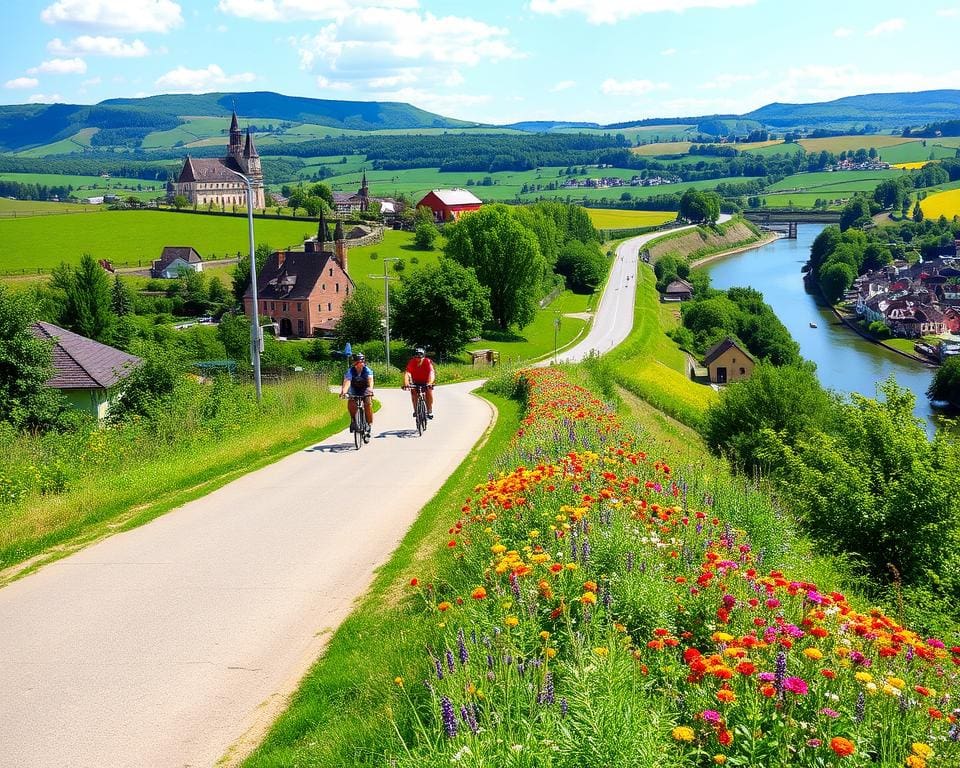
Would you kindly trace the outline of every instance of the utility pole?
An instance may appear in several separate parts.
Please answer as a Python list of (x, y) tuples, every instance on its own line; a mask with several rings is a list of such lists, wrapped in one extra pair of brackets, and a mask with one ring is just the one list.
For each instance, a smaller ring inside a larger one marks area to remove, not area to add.
[(392, 262), (399, 261), (400, 257), (388, 257), (382, 259), (383, 263), (383, 275), (368, 275), (372, 279), (381, 279), (384, 281), (385, 293), (385, 344), (386, 366), (390, 368), (390, 320), (389, 297), (389, 281), (397, 278), (391, 277), (387, 274), (387, 263)]

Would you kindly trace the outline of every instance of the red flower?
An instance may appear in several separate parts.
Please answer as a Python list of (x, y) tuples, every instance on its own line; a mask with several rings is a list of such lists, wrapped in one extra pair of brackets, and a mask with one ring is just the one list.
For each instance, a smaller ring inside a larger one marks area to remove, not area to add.
[(851, 741), (843, 737), (832, 737), (829, 743), (830, 747), (838, 756), (843, 757), (849, 756), (855, 753), (855, 744)]

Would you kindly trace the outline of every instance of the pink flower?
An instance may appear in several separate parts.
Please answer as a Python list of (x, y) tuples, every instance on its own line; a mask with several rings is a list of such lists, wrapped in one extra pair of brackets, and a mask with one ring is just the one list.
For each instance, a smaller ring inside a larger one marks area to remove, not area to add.
[(702, 719), (707, 722), (715, 725), (721, 723), (721, 716), (717, 711), (713, 710), (706, 710), (701, 713)]
[(803, 679), (796, 677), (788, 677), (784, 679), (784, 689), (799, 696), (806, 695), (808, 692), (808, 685)]

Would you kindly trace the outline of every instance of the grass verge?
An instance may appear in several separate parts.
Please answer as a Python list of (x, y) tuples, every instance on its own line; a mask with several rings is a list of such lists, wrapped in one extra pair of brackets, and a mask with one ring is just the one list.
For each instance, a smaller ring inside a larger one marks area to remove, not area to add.
[(483, 441), (449, 479), (427, 505), (353, 613), (334, 634), (324, 655), (304, 678), (287, 711), (278, 719), (264, 742), (243, 763), (248, 768), (276, 768), (294, 765), (340, 766), (381, 765), (383, 752), (401, 749), (388, 704), (395, 677), (415, 680), (420, 673), (421, 653), (430, 633), (414, 619), (423, 612), (402, 597), (413, 574), (423, 579), (438, 572), (438, 562), (446, 547), (447, 531), (464, 498), (470, 495), (475, 485), (484, 481), (516, 430), (520, 415), (519, 403), (484, 392), (500, 413)]

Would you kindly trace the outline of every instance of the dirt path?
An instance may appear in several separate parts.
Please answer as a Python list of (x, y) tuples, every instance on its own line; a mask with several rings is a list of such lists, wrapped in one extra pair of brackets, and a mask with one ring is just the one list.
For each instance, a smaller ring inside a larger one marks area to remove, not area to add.
[(371, 443), (357, 452), (347, 431), (243, 477), (140, 528), (117, 535), (51, 565), (0, 590), (0, 767), (213, 766), (239, 739), (247, 747), (271, 723), (335, 629), (371, 583), (375, 569), (387, 560), (421, 509), (482, 436), (494, 416), (489, 404), (469, 393), (475, 382), (437, 388), (437, 417), (422, 438), (413, 430), (409, 395), (399, 390), (381, 390)]

